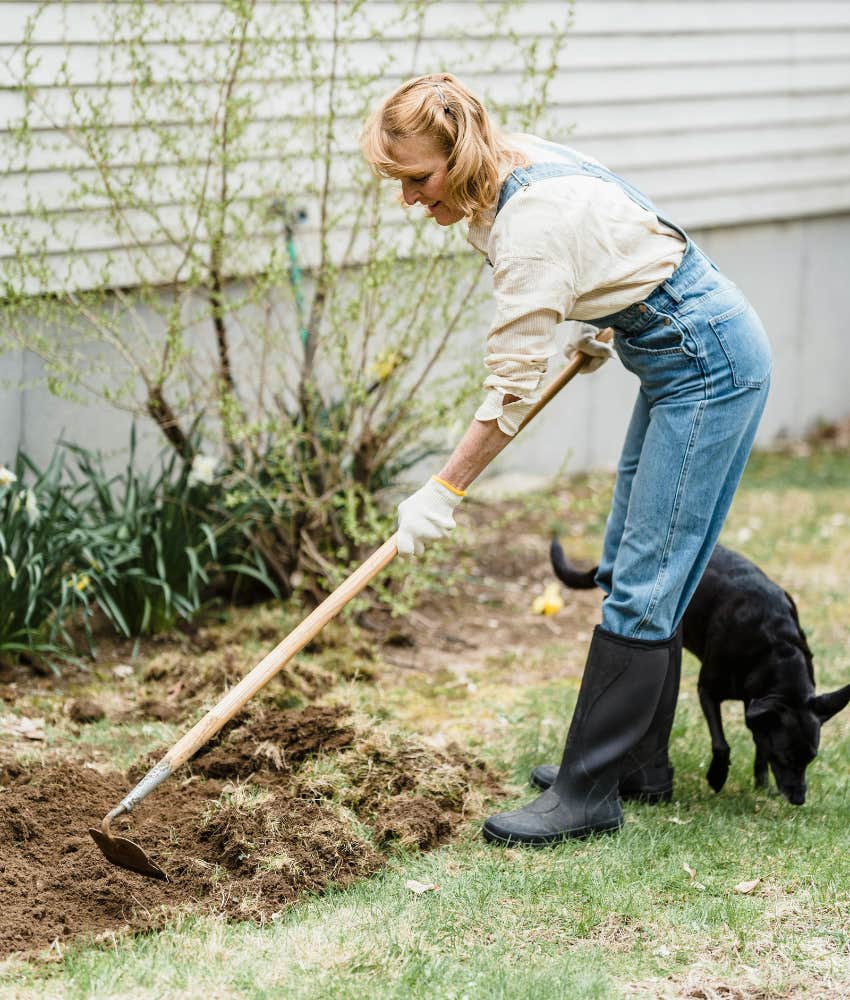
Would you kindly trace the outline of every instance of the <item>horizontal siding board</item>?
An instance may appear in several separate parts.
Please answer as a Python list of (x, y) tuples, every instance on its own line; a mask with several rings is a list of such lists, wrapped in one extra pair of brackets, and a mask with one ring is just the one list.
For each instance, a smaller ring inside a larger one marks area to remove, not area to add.
[(736, 94), (679, 101), (673, 97), (634, 105), (615, 103), (595, 105), (575, 105), (558, 108), (563, 122), (573, 121), (573, 135), (589, 139), (597, 137), (644, 136), (651, 142), (653, 137), (691, 129), (706, 133), (708, 141), (715, 130), (726, 128), (746, 130), (764, 125), (773, 126), (826, 123), (845, 120), (850, 112), (850, 87), (811, 94), (787, 93), (740, 96)]
[(727, 30), (762, 32), (814, 27), (840, 27), (850, 25), (850, 8), (841, 0), (780, 3), (744, 2), (719, 5), (715, 2), (678, 2), (674, 0), (665, 3), (623, 2), (597, 2), (578, 2), (571, 31), (578, 33), (589, 32), (609, 34), (613, 31), (640, 34), (661, 24), (670, 32), (715, 32), (720, 24)]
[[(67, 211), (77, 212), (102, 209), (112, 203), (96, 185), (99, 173), (94, 169), (78, 169), (72, 174), (65, 171), (43, 172), (30, 177), (24, 186), (20, 175), (0, 176), (0, 204), (6, 205), (7, 215), (25, 214), (36, 209), (57, 215)], [(215, 177), (208, 176), (204, 163), (191, 166), (158, 166), (153, 173), (141, 172), (134, 167), (114, 169), (115, 188), (119, 191), (132, 189), (132, 204), (150, 204), (152, 208), (185, 200), (189, 191), (195, 200), (205, 189), (207, 200), (214, 200), (218, 190)], [(270, 157), (263, 162), (253, 158), (234, 168), (229, 175), (229, 195), (241, 199), (266, 196), (270, 202), (283, 190), (318, 190), (321, 180), (319, 164), (303, 157), (291, 159), (283, 166), (279, 158)], [(341, 191), (350, 188), (352, 170), (365, 171), (359, 156), (353, 150), (346, 155), (338, 157), (332, 168), (332, 187)], [(27, 194), (25, 200), (20, 197), (23, 190)]]
[[(760, 186), (781, 188), (790, 185), (798, 186), (817, 185), (850, 177), (850, 151), (844, 150), (831, 155), (822, 153), (767, 159), (763, 158), (749, 162), (714, 162), (708, 170), (702, 166), (679, 165), (671, 166), (658, 164), (648, 167), (634, 167), (629, 170), (629, 179), (659, 203), (681, 197), (698, 197), (702, 194), (713, 195), (722, 192), (733, 192), (756, 189)], [(693, 225), (690, 219), (686, 224)]]
[[(725, 72), (718, 66), (655, 67), (651, 72), (633, 68), (561, 69), (553, 79), (550, 92), (552, 108), (618, 102), (631, 104), (676, 96), (677, 100), (770, 94), (775, 92), (814, 93), (850, 90), (850, 62), (842, 59), (747, 66), (745, 72)], [(0, 127), (9, 127), (25, 118), (35, 128), (62, 127), (75, 120), (74, 96), (65, 91), (36, 89), (33, 105), (21, 91), (0, 91)], [(240, 84), (235, 92), (257, 101), (257, 114), (264, 116), (291, 113), (292, 109), (326, 105), (329, 85), (323, 82), (315, 85), (299, 81), (273, 85), (269, 82)], [(106, 119), (115, 125), (134, 121), (135, 105), (131, 87), (119, 85), (106, 92), (93, 87), (90, 99), (104, 104)], [(517, 78), (506, 73), (485, 77), (470, 72), (466, 78), (491, 100), (510, 102), (517, 99)], [(186, 115), (185, 103), (177, 106), (173, 92), (154, 88), (150, 96), (150, 117), (156, 121), (172, 121)], [(193, 91), (193, 110), (199, 120), (203, 109), (214, 107), (219, 92), (216, 84), (199, 84)], [(337, 113), (344, 115), (360, 110), (361, 98), (343, 90), (335, 105)], [(387, 76), (384, 85), (387, 89), (403, 79)], [(81, 100), (88, 100), (83, 87)]]
[[(0, 133), (0, 163), (5, 163), (10, 173), (22, 173), (27, 167), (31, 173), (78, 170), (91, 164), (91, 157), (79, 140), (69, 133), (53, 129), (32, 133), (30, 150), (25, 156), (9, 134)], [(117, 167), (146, 163), (150, 164), (174, 162), (174, 153), (162, 152), (162, 131), (144, 126), (138, 127), (120, 126), (112, 128), (106, 136), (109, 161)], [(245, 149), (277, 148), (289, 156), (307, 155), (310, 149), (306, 139), (294, 126), (291, 118), (274, 117), (255, 121), (247, 129), (242, 143)], [(165, 127), (169, 140), (198, 155), (209, 143), (209, 127), (205, 125), (178, 124)], [(341, 145), (354, 150), (362, 122), (358, 119), (340, 120), (339, 131)]]
[[(128, 249), (110, 237), (109, 231), (104, 228), (102, 245), (85, 255), (71, 257), (61, 252), (48, 256), (45, 261), (48, 270), (57, 279), (71, 275), (81, 288), (91, 285), (93, 276), (107, 268), (116, 286), (133, 286), (142, 280), (165, 284), (186, 276), (189, 266), (182, 248), (164, 241), (141, 248)], [(415, 225), (400, 206), (393, 204), (388, 213), (388, 222), (382, 233), (382, 248), (386, 251), (393, 249), (402, 256), (412, 256), (422, 252), (457, 251), (467, 246), (458, 233), (447, 233), (431, 224)], [(270, 262), (274, 253), (280, 259), (287, 253), (282, 232), (269, 230), (253, 234), (251, 241), (230, 244), (224, 263), (225, 271), (233, 276), (250, 274)], [(370, 233), (360, 231), (351, 248), (351, 232), (341, 223), (331, 228), (329, 236), (329, 254), (339, 261), (347, 254), (347, 263), (355, 264), (366, 259)], [(316, 230), (308, 226), (297, 231), (296, 240), (299, 263), (304, 267), (315, 266), (319, 259), (319, 245)], [(24, 288), (31, 294), (39, 294), (45, 290), (39, 278), (28, 278)], [(199, 259), (209, 259), (209, 247), (200, 242), (196, 248)], [(11, 269), (10, 262), (0, 259), (0, 281)], [(92, 217), (78, 224), (92, 227)], [(89, 233), (89, 238), (93, 243), (98, 235)]]
[(779, 189), (766, 188), (761, 184), (743, 192), (703, 193), (697, 197), (670, 201), (667, 210), (677, 218), (690, 218), (689, 227), (695, 230), (737, 225), (743, 217), (750, 223), (795, 219), (850, 212), (850, 180), (845, 177), (814, 186), (807, 182), (800, 187), (789, 186)]
[[(775, 127), (751, 126), (743, 138), (740, 130), (722, 130), (682, 132), (647, 141), (645, 136), (631, 136), (624, 139), (616, 136), (590, 138), (579, 148), (616, 169), (631, 170), (650, 165), (665, 167), (672, 161), (678, 165), (691, 164), (704, 167), (723, 162), (762, 162), (769, 157), (781, 157), (791, 150), (796, 154), (823, 155), (850, 151), (850, 118), (842, 121), (815, 125), (803, 124)], [(579, 145), (575, 137), (570, 137), (569, 144)]]
[[(563, 61), (572, 68), (607, 71), (612, 68), (647, 70), (659, 67), (720, 66), (743, 64), (850, 59), (850, 24), (846, 29), (753, 35), (725, 31), (717, 35), (710, 46), (698, 33), (673, 36), (664, 31), (642, 37), (638, 45), (630, 34), (618, 34), (604, 39), (604, 61), (600, 60), (600, 39), (593, 36), (569, 36), (562, 50)], [(113, 84), (128, 83), (133, 80), (134, 64), (124, 48), (118, 46), (73, 44), (45, 46), (39, 50), (39, 62), (29, 77), (30, 84), (48, 88), (61, 75), (77, 86), (97, 86), (106, 67)], [(414, 75), (417, 66), (466, 65), (473, 55), (476, 75), (499, 72), (516, 61), (518, 42), (500, 37), (491, 41), (482, 53), (475, 39), (460, 41), (453, 36), (416, 41), (406, 38), (392, 45), (397, 76)], [(203, 82), (215, 78), (226, 54), (226, 45), (188, 46), (188, 57), (179, 44), (146, 44), (142, 53), (150, 61), (152, 82), (182, 80)], [(385, 41), (365, 40), (348, 47), (347, 71), (365, 72), (382, 63), (387, 57)], [(23, 77), (23, 54), (17, 46), (0, 44), (0, 87), (11, 87)], [(316, 47), (316, 57), (321, 65), (329, 65), (332, 52), (330, 41)]]

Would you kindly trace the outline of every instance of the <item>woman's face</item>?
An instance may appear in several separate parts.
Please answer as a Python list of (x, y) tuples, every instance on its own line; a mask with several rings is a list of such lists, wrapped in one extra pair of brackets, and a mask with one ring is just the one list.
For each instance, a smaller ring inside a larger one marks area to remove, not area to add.
[(402, 188), (402, 195), (406, 204), (411, 206), (418, 203), (424, 205), (427, 213), (441, 226), (449, 226), (461, 220), (465, 216), (446, 198), (447, 174), (447, 161), (445, 156), (429, 138), (422, 136), (410, 136), (396, 142), (393, 148), (393, 154), (398, 166), (398, 175)]

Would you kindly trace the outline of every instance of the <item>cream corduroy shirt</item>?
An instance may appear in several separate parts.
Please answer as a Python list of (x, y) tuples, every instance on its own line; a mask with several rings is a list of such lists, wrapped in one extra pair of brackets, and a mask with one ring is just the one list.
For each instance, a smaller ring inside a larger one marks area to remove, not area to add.
[[(646, 298), (679, 265), (686, 246), (680, 235), (631, 199), (617, 183), (589, 176), (569, 175), (538, 180), (515, 193), (496, 216), (495, 207), (470, 219), (468, 241), (492, 262), (495, 314), (488, 334), (484, 363), (491, 373), (483, 384), (488, 394), (474, 416), (481, 421), (496, 419), (503, 433), (514, 435), (525, 415), (538, 399), (549, 357), (559, 352), (555, 341), (555, 326), (566, 319), (584, 321), (609, 315)], [(531, 162), (549, 162), (553, 159), (533, 136), (512, 136), (512, 144), (519, 147)], [(516, 402), (503, 404), (506, 394), (518, 397)]]

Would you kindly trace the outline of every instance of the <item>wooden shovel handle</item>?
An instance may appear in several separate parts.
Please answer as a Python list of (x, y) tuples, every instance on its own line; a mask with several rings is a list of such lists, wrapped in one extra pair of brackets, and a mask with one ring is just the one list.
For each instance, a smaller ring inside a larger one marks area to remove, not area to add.
[(209, 740), (278, 672), (299, 652), (397, 555), (396, 535), (394, 534), (370, 556), (237, 684), (189, 731), (173, 746), (163, 759), (172, 771), (186, 761)]
[[(202, 746), (216, 735), (262, 687), (317, 635), (326, 624), (332, 619), (394, 559), (398, 552), (395, 534), (378, 549), (237, 684), (190, 730), (170, 749), (160, 763), (169, 774), (186, 761)], [(587, 356), (579, 353), (560, 375), (549, 384), (538, 402), (529, 412), (520, 426), (520, 430), (576, 375), (587, 361)], [(600, 340), (611, 340), (611, 331), (605, 330), (599, 335)]]

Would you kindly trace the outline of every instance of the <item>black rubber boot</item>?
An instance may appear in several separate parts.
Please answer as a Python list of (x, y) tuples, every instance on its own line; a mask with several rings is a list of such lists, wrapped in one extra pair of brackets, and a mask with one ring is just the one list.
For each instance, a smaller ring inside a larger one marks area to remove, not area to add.
[[(619, 780), (619, 794), (622, 799), (639, 801), (652, 804), (671, 801), (672, 795), (674, 770), (668, 756), (669, 740), (676, 709), (680, 680), (682, 652), (682, 626), (680, 625), (674, 637), (676, 643), (671, 647), (670, 664), (656, 712), (647, 734), (627, 756), (621, 764)], [(558, 766), (543, 764), (534, 768), (531, 775), (531, 784), (542, 790), (548, 789), (554, 782), (558, 773)]]
[(483, 826), (484, 838), (503, 844), (542, 846), (570, 838), (619, 829), (623, 821), (618, 789), (621, 761), (645, 735), (654, 716), (668, 670), (675, 638), (659, 642), (626, 639), (596, 626), (558, 775), (551, 788), (524, 808), (490, 817)]

